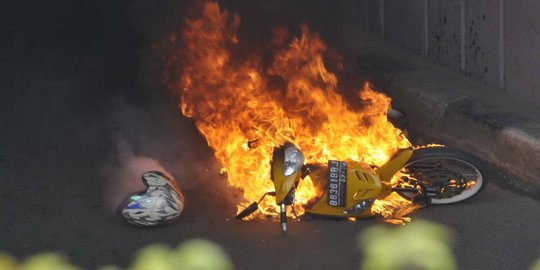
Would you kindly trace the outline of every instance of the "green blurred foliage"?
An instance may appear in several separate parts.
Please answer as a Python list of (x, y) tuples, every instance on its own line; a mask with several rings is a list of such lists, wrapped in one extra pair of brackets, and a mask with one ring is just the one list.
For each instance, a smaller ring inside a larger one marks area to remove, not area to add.
[[(452, 233), (446, 227), (425, 221), (417, 220), (407, 225), (399, 227), (379, 225), (364, 230), (358, 237), (358, 244), (363, 253), (362, 270), (391, 270), (404, 269), (445, 270), (456, 269), (456, 263), (452, 251)], [(132, 265), (126, 270), (234, 270), (233, 264), (221, 247), (212, 242), (201, 239), (194, 239), (184, 242), (174, 250), (165, 245), (156, 244), (145, 247), (139, 251)], [(0, 270), (78, 270), (82, 268), (71, 265), (62, 255), (55, 253), (44, 253), (32, 256), (22, 262), (18, 263), (16, 259), (8, 254), (0, 253)], [(123, 269), (113, 265), (100, 267), (99, 270), (121, 270)], [(532, 266), (531, 270), (540, 270), (540, 258)]]
[(361, 265), (361, 269), (366, 270), (385, 270), (408, 269), (441, 270), (449, 270), (456, 269), (456, 262), (452, 250), (453, 237), (451, 231), (444, 226), (420, 220), (418, 220), (397, 228), (383, 225), (379, 225), (366, 229), (359, 235), (358, 240), (359, 247), (363, 252), (363, 260)]
[[(194, 239), (184, 242), (175, 249), (173, 249), (165, 245), (156, 244), (148, 246), (139, 251), (132, 265), (128, 270), (234, 270), (233, 264), (221, 247), (214, 243), (203, 239)], [(81, 269), (70, 264), (62, 255), (54, 253), (45, 253), (32, 256), (21, 263), (17, 263), (16, 259), (9, 255), (0, 253), (0, 270), (77, 270)], [(121, 270), (121, 268), (111, 265), (100, 267), (99, 270)]]
[(69, 263), (62, 255), (54, 253), (44, 253), (42, 254), (34, 255), (28, 259), (21, 265), (19, 267), (20, 270), (49, 270), (53, 269), (60, 270), (79, 270), (80, 268), (74, 266)]
[(234, 268), (232, 263), (229, 258), (218, 245), (206, 240), (199, 239), (195, 239), (184, 243), (185, 244), (180, 245), (174, 253), (173, 259), (177, 268), (174, 269), (197, 270), (233, 270)]
[(44, 253), (36, 255), (30, 257), (23, 262), (19, 264), (17, 262), (14, 258), (6, 254), (0, 254), (0, 270), (79, 270), (80, 268), (74, 266), (69, 263), (66, 258), (59, 254), (53, 253)]
[(147, 270), (149, 269), (158, 270), (234, 270), (232, 262), (219, 246), (209, 241), (201, 239), (194, 239), (185, 242), (172, 251), (168, 246), (156, 245), (149, 246), (140, 251), (138, 256), (133, 265), (129, 270)]
[(129, 268), (129, 270), (143, 270), (147, 269), (162, 270), (168, 270), (173, 269), (172, 257), (172, 253), (170, 247), (163, 245), (157, 244), (148, 246), (139, 251), (136, 259), (132, 267)]
[(531, 269), (532, 270), (540, 270), (540, 259), (538, 259), (534, 264)]
[(0, 253), (0, 270), (12, 270), (16, 268), (17, 264), (17, 263), (16, 259), (9, 255), (8, 254)]

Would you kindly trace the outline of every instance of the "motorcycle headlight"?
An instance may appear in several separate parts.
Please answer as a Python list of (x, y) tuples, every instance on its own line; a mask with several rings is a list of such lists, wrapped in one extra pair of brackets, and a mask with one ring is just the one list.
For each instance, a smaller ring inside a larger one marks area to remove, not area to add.
[(292, 145), (291, 145), (287, 147), (286, 147), (285, 151), (284, 164), (284, 174), (285, 176), (289, 176), (300, 170), (304, 162), (304, 156), (302, 152), (298, 149)]

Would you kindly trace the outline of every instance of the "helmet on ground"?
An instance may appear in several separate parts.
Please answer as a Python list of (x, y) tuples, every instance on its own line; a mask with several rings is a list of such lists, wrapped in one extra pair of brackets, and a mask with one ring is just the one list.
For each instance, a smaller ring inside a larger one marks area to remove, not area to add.
[(158, 171), (149, 171), (142, 174), (142, 179), (147, 188), (143, 191), (129, 194), (120, 205), (118, 211), (129, 224), (147, 227), (152, 227), (170, 223), (177, 219), (183, 211), (184, 205), (184, 197), (175, 181), (170, 177)]

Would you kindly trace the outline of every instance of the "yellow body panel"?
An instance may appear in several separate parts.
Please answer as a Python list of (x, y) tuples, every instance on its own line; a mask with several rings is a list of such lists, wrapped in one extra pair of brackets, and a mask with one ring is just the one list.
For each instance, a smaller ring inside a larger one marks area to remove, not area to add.
[(362, 213), (352, 214), (345, 213), (346, 210), (350, 209), (358, 203), (370, 199), (382, 199), (389, 195), (392, 191), (390, 181), (393, 175), (402, 168), (412, 155), (412, 150), (408, 149), (399, 152), (395, 155), (375, 172), (365, 165), (359, 162), (347, 161), (347, 171), (346, 202), (345, 207), (337, 207), (328, 205), (326, 188), (328, 172), (328, 168), (324, 167), (310, 174), (310, 177), (316, 186), (323, 188), (325, 192), (322, 196), (311, 208), (307, 210), (308, 213), (328, 216), (347, 217), (369, 217), (373, 215), (369, 208)]
[(403, 149), (397, 153), (385, 164), (378, 168), (377, 173), (382, 181), (390, 181), (393, 175), (403, 167), (411, 157), (413, 153), (413, 149)]
[[(328, 181), (328, 167), (324, 166), (310, 173), (309, 176), (316, 187), (323, 192), (322, 196), (308, 208), (307, 212), (313, 214), (338, 217), (367, 217), (372, 216), (370, 206), (364, 211), (360, 213), (346, 213), (346, 211), (352, 208), (360, 202), (371, 199), (382, 199), (389, 195), (392, 191), (390, 181), (393, 175), (403, 167), (412, 155), (412, 149), (404, 149), (395, 154), (390, 160), (375, 171), (366, 164), (359, 162), (347, 160), (347, 180), (344, 207), (330, 206), (328, 202), (326, 185)], [(294, 189), (301, 178), (301, 172), (298, 171), (289, 176), (284, 176), (284, 157), (279, 147), (274, 153), (272, 164), (272, 180), (274, 181), (276, 196), (276, 203), (279, 205), (284, 201), (291, 190)]]
[[(313, 214), (332, 216), (353, 217), (366, 217), (371, 216), (370, 211), (365, 211), (360, 214), (354, 215), (344, 213), (344, 212), (363, 200), (380, 197), (383, 193), (385, 194), (390, 191), (390, 186), (382, 183), (376, 173), (370, 170), (358, 162), (348, 161), (347, 164), (347, 171), (346, 200), (345, 207), (339, 207), (331, 206), (328, 204), (326, 191), (323, 195), (307, 212)], [(328, 172), (327, 166), (310, 174), (312, 181), (324, 181), (324, 185), (320, 183), (315, 185), (325, 188)]]

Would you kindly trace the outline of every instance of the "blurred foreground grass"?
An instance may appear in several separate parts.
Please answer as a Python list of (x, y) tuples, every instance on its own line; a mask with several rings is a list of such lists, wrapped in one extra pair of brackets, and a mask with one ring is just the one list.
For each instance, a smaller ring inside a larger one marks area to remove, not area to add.
[(361, 264), (361, 269), (368, 270), (413, 269), (438, 270), (451, 270), (456, 269), (456, 262), (452, 251), (453, 237), (451, 231), (444, 226), (420, 220), (416, 220), (404, 226), (395, 227), (395, 226), (380, 225), (374, 226), (365, 230), (359, 235), (358, 240), (359, 247), (363, 254), (363, 260)]
[[(184, 242), (175, 249), (173, 249), (165, 245), (156, 244), (148, 246), (139, 251), (133, 263), (127, 270), (233, 270), (234, 268), (232, 263), (221, 247), (214, 243), (203, 239), (195, 239)], [(32, 256), (22, 262), (18, 263), (15, 258), (5, 254), (0, 253), (0, 270), (77, 270), (81, 269), (70, 264), (61, 254), (51, 253), (45, 253)], [(121, 270), (116, 266), (103, 266), (98, 270)]]
[[(452, 231), (447, 227), (434, 223), (422, 220), (416, 220), (406, 225), (400, 227), (384, 225), (378, 225), (370, 227), (359, 234), (357, 239), (359, 248), (363, 256), (360, 267), (363, 270), (403, 270), (407, 269), (424, 270), (450, 270), (457, 269), (457, 263), (453, 252), (454, 236)], [(540, 257), (532, 266), (531, 270), (540, 270)]]
[[(453, 242), (453, 234), (447, 227), (426, 221), (416, 220), (404, 226), (377, 225), (363, 231), (358, 237), (358, 246), (363, 254), (360, 269), (367, 270), (397, 270), (401, 269), (446, 270), (456, 269), (456, 261), (452, 250)], [(177, 248), (173, 249), (168, 246), (157, 244), (148, 246), (140, 250), (132, 264), (127, 270), (233, 270), (234, 266), (221, 247), (214, 243), (203, 239), (193, 239), (180, 244)], [(69, 263), (67, 259), (60, 254), (54, 253), (43, 253), (32, 256), (23, 261), (19, 262), (12, 256), (0, 252), (0, 270), (78, 270), (82, 269)], [(99, 270), (121, 270), (123, 269), (113, 265), (100, 267)], [(540, 270), (540, 258), (532, 266), (531, 270)]]

